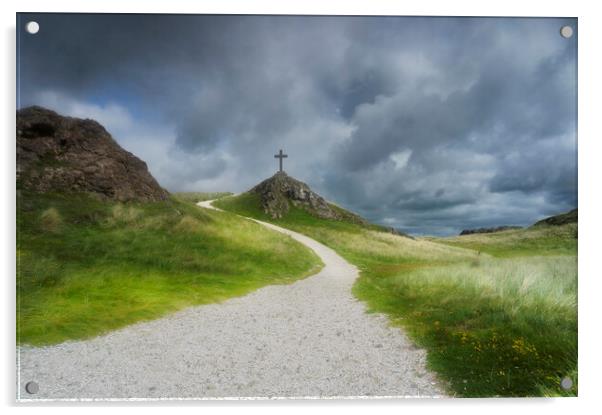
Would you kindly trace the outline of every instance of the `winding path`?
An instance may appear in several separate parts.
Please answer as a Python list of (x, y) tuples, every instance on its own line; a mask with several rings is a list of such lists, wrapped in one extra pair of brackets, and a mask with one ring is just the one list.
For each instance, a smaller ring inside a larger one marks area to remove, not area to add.
[[(366, 313), (365, 306), (351, 295), (351, 288), (358, 275), (358, 270), (331, 249), (304, 235), (267, 223), (255, 221), (269, 228), (286, 234), (315, 251), (326, 265), (319, 273), (289, 285), (268, 286), (241, 297), (228, 300), (222, 303), (192, 307), (157, 320), (136, 324), (90, 340), (63, 343), (55, 346), (36, 348), (26, 346), (19, 349), (20, 373), (19, 399), (97, 399), (255, 397), (268, 398), (277, 397), (424, 396), (443, 396), (443, 392), (433, 375), (425, 369), (425, 352), (414, 347), (401, 330), (390, 326), (383, 315)], [(39, 384), (39, 393), (30, 396), (23, 387), (31, 379)], [(208, 200), (198, 204), (205, 208), (214, 208)]]

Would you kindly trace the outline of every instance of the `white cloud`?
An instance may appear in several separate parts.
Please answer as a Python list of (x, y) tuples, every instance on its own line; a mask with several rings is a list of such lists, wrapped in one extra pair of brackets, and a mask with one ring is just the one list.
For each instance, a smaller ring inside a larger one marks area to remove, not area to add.
[(412, 152), (409, 148), (400, 152), (394, 153), (390, 156), (391, 160), (394, 162), (396, 170), (400, 170), (406, 167), (411, 156)]
[(120, 131), (132, 128), (134, 121), (126, 108), (114, 103), (110, 103), (104, 106), (83, 102), (69, 97), (55, 91), (46, 90), (36, 94), (33, 101), (42, 106), (47, 108), (54, 109), (64, 115), (80, 118), (88, 118), (96, 120), (101, 124), (109, 131)]

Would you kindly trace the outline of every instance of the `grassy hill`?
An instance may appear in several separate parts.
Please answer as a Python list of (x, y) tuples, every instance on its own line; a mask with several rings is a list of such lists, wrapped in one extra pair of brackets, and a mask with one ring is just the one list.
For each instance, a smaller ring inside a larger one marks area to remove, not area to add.
[(289, 238), (231, 214), (201, 209), (189, 202), (200, 195), (174, 197), (162, 202), (139, 202), (121, 203), (101, 200), (82, 194), (41, 194), (22, 190), (18, 192), (17, 235), (18, 274), (17, 279), (17, 339), (20, 344), (42, 345), (89, 337), (142, 320), (152, 319), (189, 306), (214, 302), (241, 295), (268, 284), (286, 284), (314, 273), (323, 265), (313, 252)]
[(188, 306), (219, 301), (244, 294), (265, 285), (287, 283), (314, 273), (322, 266), (320, 259), (310, 250), (288, 237), (231, 214), (204, 210), (194, 205), (197, 201), (221, 197), (228, 193), (182, 193), (171, 195), (152, 177), (145, 162), (122, 148), (103, 126), (94, 120), (68, 117), (38, 106), (17, 110), (16, 148), (17, 152), (17, 341), (21, 344), (41, 345), (89, 337), (142, 320), (153, 319)]
[(534, 225), (528, 228), (502, 231), (494, 233), (465, 235), (447, 238), (425, 238), (452, 246), (468, 248), (490, 254), (497, 257), (534, 256), (576, 255), (577, 249), (577, 223), (568, 223), (560, 226)]
[[(334, 249), (361, 270), (361, 275), (354, 287), (354, 294), (368, 304), (370, 310), (388, 314), (392, 323), (403, 327), (418, 345), (428, 349), (428, 363), (448, 385), (450, 392), (459, 396), (520, 396), (577, 395), (576, 224), (466, 236), (459, 238), (421, 238), (417, 240), (385, 232), (383, 228), (351, 219), (331, 220), (318, 218), (307, 211), (291, 204), (289, 213), (280, 219), (273, 219), (263, 212), (257, 195), (246, 193), (235, 197), (226, 197), (214, 202), (215, 206), (243, 215), (274, 223), (308, 235)], [(560, 389), (560, 380), (569, 374), (576, 385), (569, 391)]]

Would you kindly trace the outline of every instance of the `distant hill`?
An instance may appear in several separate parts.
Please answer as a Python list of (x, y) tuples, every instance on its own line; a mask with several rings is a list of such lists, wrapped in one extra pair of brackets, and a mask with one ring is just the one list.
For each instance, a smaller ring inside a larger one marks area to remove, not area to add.
[(564, 225), (570, 223), (578, 223), (578, 209), (574, 209), (570, 211), (562, 214), (549, 217), (540, 221), (536, 222), (533, 226), (542, 226), (546, 225), (557, 226)]
[[(546, 226), (559, 226), (571, 223), (578, 223), (578, 215), (577, 208), (566, 213), (561, 214), (549, 217), (541, 220), (532, 225), (533, 227)], [(493, 233), (511, 230), (524, 229), (519, 226), (500, 226), (494, 227), (462, 230), (459, 235), (462, 236), (467, 235), (489, 233)]]
[(496, 227), (484, 228), (470, 229), (466, 229), (461, 231), (459, 235), (466, 235), (482, 233), (492, 233), (504, 231), (509, 230), (520, 229), (523, 227), (517, 226), (500, 226)]
[(278, 172), (271, 177), (263, 181), (248, 191), (238, 195), (222, 198), (215, 202), (214, 205), (226, 210), (232, 211), (244, 216), (252, 217), (263, 220), (275, 220), (285, 224), (300, 222), (321, 223), (325, 226), (331, 226), (347, 224), (367, 229), (394, 234), (411, 238), (410, 236), (394, 228), (371, 223), (366, 219), (333, 203), (327, 201), (320, 195), (312, 191), (308, 185), (288, 175), (284, 172)]
[(96, 194), (103, 198), (121, 201), (153, 201), (166, 200), (169, 195), (157, 182), (149, 172), (146, 163), (120, 147), (103, 126), (94, 120), (65, 117), (53, 111), (37, 106), (17, 110), (17, 135), (16, 139), (17, 155), (17, 187), (42, 193), (51, 192), (83, 192)]

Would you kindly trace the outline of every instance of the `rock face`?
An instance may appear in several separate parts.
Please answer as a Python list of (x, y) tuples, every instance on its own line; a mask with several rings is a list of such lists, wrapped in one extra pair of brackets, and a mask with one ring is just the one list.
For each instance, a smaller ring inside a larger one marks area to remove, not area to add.
[(263, 211), (273, 218), (280, 218), (287, 214), (289, 210), (289, 202), (296, 206), (301, 207), (318, 217), (326, 219), (342, 219), (342, 215), (334, 209), (320, 196), (312, 191), (308, 185), (293, 178), (288, 176), (285, 172), (278, 172), (273, 176), (260, 183), (248, 192), (259, 194)]
[(558, 226), (570, 223), (578, 223), (578, 209), (574, 209), (566, 213), (546, 218), (535, 223), (533, 226), (538, 226), (547, 225)]
[(462, 235), (466, 235), (482, 233), (491, 233), (498, 232), (515, 229), (522, 229), (522, 227), (520, 226), (500, 226), (498, 227), (486, 228), (470, 229), (462, 230), (460, 234), (462, 237)]
[(65, 117), (45, 108), (35, 106), (17, 110), (17, 180), (21, 187), (40, 192), (91, 192), (105, 198), (123, 201), (156, 201), (165, 200), (169, 194), (157, 182), (149, 172), (146, 163), (120, 147), (106, 130), (98, 122), (91, 120)]

